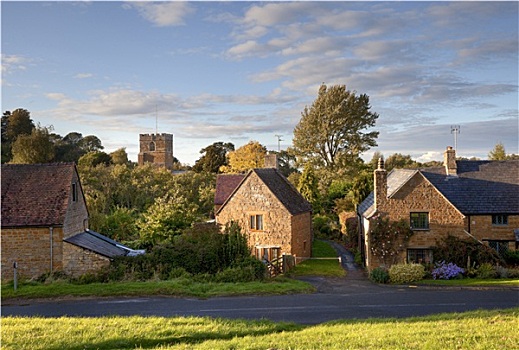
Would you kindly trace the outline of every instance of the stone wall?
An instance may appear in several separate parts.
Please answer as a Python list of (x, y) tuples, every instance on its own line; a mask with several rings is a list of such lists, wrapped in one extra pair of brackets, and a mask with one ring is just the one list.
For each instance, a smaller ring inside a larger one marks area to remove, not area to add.
[(67, 274), (76, 277), (88, 273), (96, 272), (102, 269), (106, 269), (110, 265), (110, 260), (106, 257), (68, 243), (64, 242), (63, 251), (63, 271)]
[(467, 226), (470, 219), (470, 232), (478, 239), (485, 242), (492, 240), (509, 240), (509, 249), (515, 250), (515, 238), (514, 229), (519, 229), (519, 215), (508, 215), (508, 225), (492, 225), (492, 215), (479, 215), (477, 216), (469, 216), (466, 220)]
[(80, 181), (77, 172), (75, 172), (71, 183), (75, 183), (77, 187), (77, 197), (75, 201), (73, 199), (73, 195), (69, 196), (68, 203), (67, 211), (65, 217), (63, 225), (63, 238), (67, 238), (72, 236), (78, 233), (83, 232), (88, 228), (88, 211), (86, 205), (86, 201), (82, 190), (80, 186)]
[[(410, 212), (425, 212), (429, 213), (429, 229), (425, 230), (415, 230), (413, 235), (409, 241), (408, 248), (425, 249), (435, 246), (437, 240), (450, 234), (462, 238), (468, 237), (464, 232), (465, 227), (464, 216), (453, 206), (418, 172), (392, 197), (379, 201), (378, 212), (392, 221), (398, 221), (402, 219), (410, 224)], [(367, 233), (365, 243), (368, 269), (372, 269), (382, 265), (381, 261), (370, 254), (369, 235)], [(399, 256), (398, 261), (404, 263), (407, 257), (405, 249)]]
[[(146, 163), (150, 163), (159, 167), (163, 167), (167, 169), (172, 169), (174, 160), (173, 151), (173, 135), (171, 134), (161, 133), (163, 134), (140, 134), (140, 150), (138, 156), (138, 164), (143, 165)], [(154, 149), (149, 146), (153, 145)]]
[[(253, 255), (256, 255), (255, 246), (279, 246), (282, 253), (294, 255), (302, 257), (311, 255), (311, 221), (310, 212), (293, 217), (256, 174), (252, 173), (218, 214), (216, 219), (219, 224), (224, 225), (229, 222), (234, 221), (238, 223), (247, 237)], [(263, 215), (263, 231), (250, 230), (250, 215)]]
[(43, 274), (51, 271), (51, 255), (52, 257), (52, 270), (57, 271), (63, 269), (63, 252), (62, 248), (63, 232), (62, 228), (52, 228), (52, 251), (51, 248), (51, 231), (49, 227), (39, 228), (3, 228), (1, 234), (1, 277), (2, 281), (13, 279), (13, 265), (16, 261), (18, 268), (17, 273), (20, 278), (35, 278)]

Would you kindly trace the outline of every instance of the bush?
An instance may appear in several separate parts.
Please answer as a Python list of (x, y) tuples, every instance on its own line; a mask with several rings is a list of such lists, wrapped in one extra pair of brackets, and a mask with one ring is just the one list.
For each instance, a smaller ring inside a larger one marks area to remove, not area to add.
[(377, 283), (382, 283), (384, 284), (389, 282), (390, 278), (387, 270), (381, 267), (377, 267), (370, 272), (369, 277), (371, 280)]
[(457, 278), (461, 277), (464, 272), (464, 269), (459, 267), (456, 265), (452, 263), (447, 264), (443, 261), (435, 265), (435, 269), (433, 269), (432, 274), (433, 279), (442, 279), (449, 280), (447, 279)]
[(494, 266), (488, 263), (484, 263), (477, 268), (476, 277), (483, 279), (489, 279), (496, 278), (497, 274), (496, 270)]
[(448, 261), (459, 266), (464, 266), (469, 267), (470, 263), (477, 265), (488, 263), (492, 265), (504, 264), (504, 260), (499, 255), (496, 251), (488, 246), (484, 245), (473, 239), (461, 239), (451, 235), (437, 242), (433, 252), (433, 254), (435, 261)]
[(390, 282), (395, 284), (399, 284), (408, 283), (421, 280), (425, 274), (425, 269), (423, 265), (419, 264), (398, 264), (390, 266), (389, 273)]
[(519, 266), (519, 250), (514, 251), (508, 250), (503, 254), (503, 258), (508, 266)]

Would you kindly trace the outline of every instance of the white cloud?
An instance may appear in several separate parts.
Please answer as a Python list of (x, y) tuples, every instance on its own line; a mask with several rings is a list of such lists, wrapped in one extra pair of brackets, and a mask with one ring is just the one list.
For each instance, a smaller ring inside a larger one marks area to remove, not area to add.
[(194, 12), (194, 8), (187, 2), (179, 2), (175, 1), (173, 2), (129, 2), (124, 5), (124, 8), (130, 9), (132, 8), (137, 10), (142, 17), (159, 27), (185, 25), (185, 18), (189, 15)]
[(75, 75), (74, 78), (79, 79), (85, 79), (93, 77), (93, 74), (91, 73), (79, 73)]
[(17, 70), (26, 70), (26, 64), (30, 62), (31, 61), (27, 58), (23, 56), (19, 55), (11, 55), (3, 54), (1, 55), (2, 67), (2, 73), (4, 74), (8, 74), (13, 72)]

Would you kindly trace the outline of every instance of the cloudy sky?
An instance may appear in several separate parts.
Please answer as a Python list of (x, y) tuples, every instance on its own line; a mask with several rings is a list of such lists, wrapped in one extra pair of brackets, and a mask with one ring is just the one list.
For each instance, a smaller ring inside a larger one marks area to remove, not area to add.
[(137, 160), (139, 133), (174, 133), (174, 154), (182, 163), (193, 164), (200, 156), (199, 150), (217, 141), (232, 142), (238, 147), (253, 139), (277, 151), (279, 134), (281, 149), (290, 146), (294, 128), (300, 119), (303, 108), (314, 101), (320, 84), (344, 84), (351, 90), (369, 95), (373, 111), (380, 114), (376, 127), (380, 134), (377, 147), (363, 155), (368, 161), (375, 150), (387, 156), (396, 152), (410, 155), (420, 161), (439, 160), (445, 147), (454, 144), (453, 125), (461, 126), (457, 141), (458, 156), (485, 158), (496, 143), (503, 142), (508, 153), (518, 153), (518, 2), (340, 2), (17, 2), (1, 1), (2, 111), (24, 108), (30, 111), (33, 119), (63, 136), (72, 131), (98, 136), (108, 152), (124, 146), (132, 160)]

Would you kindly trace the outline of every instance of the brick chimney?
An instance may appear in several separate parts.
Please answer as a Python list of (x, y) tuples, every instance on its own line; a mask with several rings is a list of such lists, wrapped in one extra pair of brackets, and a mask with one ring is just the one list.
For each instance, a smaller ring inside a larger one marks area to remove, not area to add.
[(277, 154), (273, 153), (267, 153), (269, 154), (265, 155), (265, 162), (264, 167), (267, 168), (273, 168), (278, 169), (278, 161)]
[(383, 157), (380, 157), (378, 161), (378, 168), (374, 172), (374, 199), (375, 209), (378, 210), (386, 202), (387, 198), (387, 172), (384, 166), (384, 162)]
[(446, 171), (446, 175), (451, 176), (457, 176), (456, 151), (450, 146), (449, 145), (444, 153), (444, 164)]

